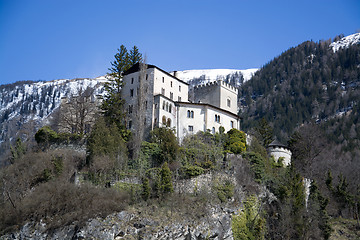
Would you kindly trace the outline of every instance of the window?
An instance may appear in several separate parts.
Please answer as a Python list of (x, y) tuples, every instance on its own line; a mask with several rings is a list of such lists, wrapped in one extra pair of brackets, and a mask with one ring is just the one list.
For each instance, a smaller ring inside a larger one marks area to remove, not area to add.
[(172, 88), (173, 86), (173, 82), (171, 80), (170, 84)]
[(166, 105), (166, 111), (169, 111), (169, 106), (167, 102)]
[(146, 80), (148, 80), (148, 74), (146, 74)]
[(129, 105), (128, 108), (128, 113), (131, 114), (133, 110), (133, 106), (131, 105)]
[(130, 97), (133, 97), (134, 95), (134, 89), (130, 89)]
[(189, 110), (187, 112), (187, 117), (190, 118), (194, 118), (194, 112)]
[(165, 89), (163, 88), (161, 88), (161, 94), (164, 95), (165, 95)]
[(173, 112), (172, 111), (172, 106), (173, 105), (169, 104), (169, 113)]
[(167, 127), (171, 127), (171, 120), (172, 119), (168, 118), (166, 124)]
[(230, 123), (230, 127), (233, 128), (234, 128), (234, 122), (232, 120)]
[(220, 122), (220, 115), (216, 115), (215, 113), (215, 122), (221, 123)]
[(212, 130), (212, 134), (215, 134), (215, 127), (213, 127)]
[(129, 121), (128, 128), (131, 129), (132, 125), (132, 121)]
[(181, 86), (179, 86), (179, 92), (181, 92)]
[(173, 100), (173, 94), (174, 93), (170, 92), (170, 99)]
[(162, 118), (162, 123), (165, 127), (166, 123), (166, 117), (164, 115)]
[(147, 109), (148, 101), (145, 101), (145, 109)]
[(231, 100), (229, 99), (227, 99), (227, 106), (230, 107), (231, 107)]
[(134, 78), (131, 79), (131, 84), (133, 84), (134, 80)]
[(181, 102), (181, 98), (182, 97), (178, 96), (178, 101)]
[(164, 84), (164, 77), (162, 77), (162, 81)]
[(193, 126), (191, 125), (188, 126), (188, 131), (191, 132), (193, 132)]
[(156, 110), (158, 106), (156, 103), (154, 107)]
[(165, 110), (165, 101), (163, 101), (163, 110)]

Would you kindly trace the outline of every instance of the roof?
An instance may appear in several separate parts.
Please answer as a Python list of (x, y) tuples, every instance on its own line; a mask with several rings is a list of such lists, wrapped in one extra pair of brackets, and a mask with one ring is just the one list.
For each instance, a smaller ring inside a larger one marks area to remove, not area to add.
[[(161, 69), (155, 65), (145, 64), (147, 70), (148, 69), (155, 68), (167, 75), (187, 85), (189, 85), (190, 84), (186, 82), (180, 79), (179, 79), (168, 72), (164, 71), (166, 70)], [(136, 63), (126, 71), (124, 72), (124, 76), (126, 75), (140, 71), (140, 63)]]
[(282, 147), (287, 148), (287, 146), (281, 143), (276, 139), (267, 146), (269, 147)]
[(206, 106), (211, 107), (213, 108), (221, 111), (231, 115), (239, 119), (241, 119), (243, 118), (231, 112), (215, 106), (205, 103), (199, 103), (183, 102), (175, 102), (175, 105), (187, 105), (202, 106)]

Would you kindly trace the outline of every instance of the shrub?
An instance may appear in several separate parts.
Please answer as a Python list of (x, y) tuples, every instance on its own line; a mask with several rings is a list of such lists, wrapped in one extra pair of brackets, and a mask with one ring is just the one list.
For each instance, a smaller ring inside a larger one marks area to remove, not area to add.
[(182, 167), (181, 167), (180, 171), (181, 173), (184, 178), (190, 178), (198, 176), (204, 173), (205, 172), (203, 168), (198, 166), (190, 165), (186, 165)]
[(70, 133), (58, 133), (53, 130), (48, 126), (44, 126), (37, 131), (35, 135), (35, 139), (39, 146), (44, 149), (48, 148), (50, 145), (55, 144), (60, 144), (64, 143), (67, 144), (71, 143), (78, 142), (82, 139), (82, 135)]
[(179, 151), (179, 145), (175, 135), (174, 130), (173, 130), (169, 128), (155, 128), (151, 133), (151, 142), (157, 144), (161, 150), (157, 157), (157, 163), (156, 161), (157, 166), (159, 166), (165, 162), (169, 162), (170, 163), (174, 161), (175, 161)]
[(194, 135), (190, 135), (184, 138), (182, 145), (182, 151), (184, 155), (183, 162), (184, 165), (196, 165), (201, 167), (205, 169), (213, 169), (217, 165), (221, 165), (219, 164), (223, 159), (223, 149), (222, 145), (218, 142), (214, 136), (207, 132), (199, 132)]
[(221, 202), (225, 202), (233, 197), (234, 193), (234, 185), (231, 181), (227, 180), (225, 180), (225, 182), (223, 184), (218, 181), (220, 180), (217, 180), (213, 186), (219, 199)]
[(224, 149), (230, 152), (235, 154), (239, 154), (246, 151), (246, 137), (245, 133), (236, 129), (231, 129), (231, 130), (227, 132), (227, 139), (225, 140)]

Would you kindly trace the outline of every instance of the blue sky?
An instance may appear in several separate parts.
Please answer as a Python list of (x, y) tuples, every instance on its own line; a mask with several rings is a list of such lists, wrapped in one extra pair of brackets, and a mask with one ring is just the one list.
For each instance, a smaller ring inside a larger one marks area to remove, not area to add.
[(147, 62), (168, 71), (177, 70), (223, 68), (236, 69), (259, 68), (288, 49), (308, 40), (326, 40), (340, 34), (349, 35), (360, 29), (360, 0), (343, 0), (339, 1), (327, 0), (279, 1), (221, 0), (154, 0), (150, 1), (134, 0), (123, 1), (116, 0), (0, 0), (0, 85), (22, 80), (49, 80), (65, 78), (96, 77), (105, 74), (118, 48), (123, 43), (128, 49), (135, 45), (147, 56)]

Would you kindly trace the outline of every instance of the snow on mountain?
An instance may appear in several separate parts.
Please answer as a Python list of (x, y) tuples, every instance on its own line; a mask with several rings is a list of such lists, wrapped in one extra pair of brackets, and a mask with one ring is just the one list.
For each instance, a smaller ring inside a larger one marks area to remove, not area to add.
[(346, 48), (350, 46), (350, 45), (359, 44), (360, 44), (360, 33), (355, 33), (357, 34), (354, 34), (344, 37), (338, 41), (334, 42), (330, 44), (330, 48), (332, 48), (334, 52), (335, 52), (342, 48)]
[(0, 85), (0, 167), (2, 162), (1, 158), (7, 154), (13, 141), (18, 137), (22, 137), (22, 139), (29, 139), (33, 141), (35, 132), (41, 127), (45, 125), (51, 124), (51, 119), (57, 114), (53, 115), (59, 107), (61, 103), (61, 99), (65, 97), (76, 96), (81, 91), (93, 90), (92, 95), (101, 95), (105, 94), (104, 83), (108, 80), (104, 77), (99, 77), (94, 79), (64, 79), (45, 82), (33, 82), (29, 81), (23, 82), (17, 82), (12, 84)]
[(13, 84), (0, 86), (0, 110), (1, 122), (5, 120), (7, 121), (17, 116), (28, 116), (29, 119), (33, 120), (37, 120), (45, 118), (57, 108), (58, 108), (63, 97), (68, 97), (71, 95), (76, 95), (80, 89), (84, 90), (89, 87), (95, 89), (94, 95), (101, 95), (103, 92), (103, 83), (107, 81), (105, 77), (100, 77), (95, 79), (63, 79), (44, 82), (39, 82), (20, 84)]
[[(196, 79), (200, 80), (201, 85), (208, 82), (212, 82), (218, 80), (226, 80), (224, 81), (231, 79), (231, 78), (235, 80), (235, 85), (238, 86), (242, 84), (244, 82), (249, 80), (258, 69), (257, 68), (253, 68), (251, 69), (242, 70), (228, 69), (215, 69), (195, 70), (191, 70), (177, 71), (176, 74), (177, 78), (178, 78), (186, 82), (191, 83)], [(197, 85), (199, 82), (196, 82)], [(170, 73), (173, 74), (174, 72)]]

